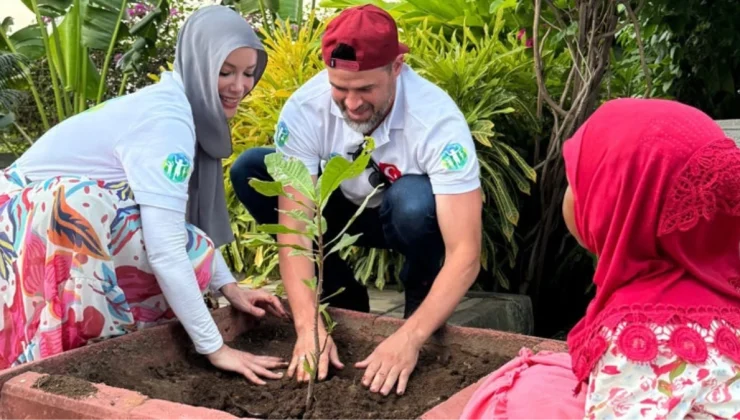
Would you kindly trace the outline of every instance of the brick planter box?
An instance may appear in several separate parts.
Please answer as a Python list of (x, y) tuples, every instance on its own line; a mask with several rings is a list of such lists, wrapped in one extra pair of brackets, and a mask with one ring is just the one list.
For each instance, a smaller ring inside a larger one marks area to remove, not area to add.
[[(89, 388), (91, 395), (70, 397), (37, 388), (38, 379), (48, 377), (46, 372), (57, 373), (60, 366), (85, 364), (87, 360), (100, 356), (121, 357), (115, 350), (128, 343), (147, 350), (133, 355), (130, 365), (162, 366), (173, 361), (185, 360), (187, 338), (178, 322), (171, 322), (163, 325), (87, 346), (50, 358), (27, 364), (0, 372), (0, 417), (5, 418), (56, 418), (115, 419), (193, 418), (206, 419), (237, 418), (227, 412), (151, 398), (134, 391), (76, 379), (84, 389)], [(522, 347), (529, 347), (536, 351), (542, 350), (565, 351), (565, 343), (498, 331), (448, 326), (426, 345), (465, 349), (465, 354), (479, 354), (491, 351), (507, 360), (515, 356)], [(402, 324), (401, 320), (341, 310), (330, 310), (335, 320), (357, 336), (371, 337), (376, 341), (388, 336)], [(424, 419), (437, 419), (458, 418), (465, 404), (477, 387), (480, 380), (446, 398), (440, 398), (440, 402), (419, 416)], [(214, 311), (214, 317), (226, 340), (230, 341), (257, 325), (228, 307)]]

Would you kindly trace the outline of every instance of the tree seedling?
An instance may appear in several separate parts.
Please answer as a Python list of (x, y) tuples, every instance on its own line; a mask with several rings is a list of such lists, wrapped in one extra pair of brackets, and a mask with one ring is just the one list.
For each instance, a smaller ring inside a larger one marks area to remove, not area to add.
[[(252, 242), (292, 248), (290, 255), (304, 256), (315, 263), (317, 268), (317, 275), (310, 279), (303, 279), (304, 284), (314, 292), (314, 305), (315, 309), (313, 322), (314, 350), (311, 355), (313, 366), (304, 358), (303, 367), (309, 375), (309, 382), (306, 400), (306, 411), (310, 410), (314, 399), (315, 384), (318, 374), (318, 362), (325, 349), (329, 337), (336, 326), (327, 310), (328, 305), (325, 301), (342, 292), (344, 288), (322, 299), (324, 263), (327, 257), (353, 245), (362, 234), (350, 235), (345, 232), (365, 208), (370, 198), (377, 192), (377, 188), (367, 197), (337, 236), (327, 241), (324, 236), (327, 231), (327, 222), (323, 215), (326, 204), (333, 193), (343, 181), (356, 177), (363, 173), (368, 166), (375, 141), (370, 137), (366, 137), (359, 156), (352, 162), (340, 156), (335, 156), (330, 159), (315, 184), (306, 166), (296, 158), (289, 158), (279, 152), (273, 153), (265, 157), (266, 168), (274, 181), (249, 180), (249, 184), (263, 196), (282, 196), (300, 205), (301, 209), (288, 211), (278, 210), (306, 227), (302, 230), (293, 229), (281, 224), (263, 224), (256, 227), (260, 231), (269, 235), (294, 234), (310, 239), (314, 246), (312, 250), (296, 244), (279, 244), (271, 236), (255, 238)], [(320, 344), (319, 329), (319, 316), (323, 316), (327, 331), (325, 342)], [(307, 202), (303, 202), (287, 191), (288, 186), (304, 196)]]

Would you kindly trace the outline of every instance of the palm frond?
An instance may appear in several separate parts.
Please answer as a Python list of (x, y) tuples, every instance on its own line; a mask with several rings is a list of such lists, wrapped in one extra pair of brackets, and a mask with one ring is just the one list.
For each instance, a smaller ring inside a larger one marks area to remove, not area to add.
[(0, 110), (10, 111), (14, 109), (20, 102), (24, 96), (25, 92), (13, 89), (0, 89)]
[(31, 64), (27, 57), (21, 54), (13, 53), (0, 53), (0, 90), (4, 89), (10, 81), (17, 79), (23, 76), (24, 72), (24, 66)]

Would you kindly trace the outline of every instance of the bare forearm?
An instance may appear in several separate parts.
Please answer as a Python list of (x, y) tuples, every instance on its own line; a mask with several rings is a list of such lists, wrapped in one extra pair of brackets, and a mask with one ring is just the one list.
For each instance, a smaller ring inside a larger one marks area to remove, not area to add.
[[(296, 330), (312, 327), (315, 310), (314, 293), (304, 282), (315, 276), (315, 265), (310, 259), (304, 256), (296, 255), (291, 256), (292, 248), (283, 247), (279, 251), (279, 262), (280, 272), (293, 316)], [(311, 240), (303, 236), (292, 234), (282, 234), (277, 237), (279, 243), (297, 245), (311, 251), (313, 245)], [(291, 229), (301, 231), (305, 231), (305, 224), (281, 213), (279, 217), (279, 223)], [(307, 211), (295, 203), (281, 200), (279, 204), (281, 208), (289, 210), (293, 209)], [(312, 218), (314, 214), (307, 214), (307, 217)]]
[(312, 327), (315, 309), (314, 292), (302, 281), (313, 278), (315, 271), (313, 262), (302, 256), (288, 256), (291, 250), (286, 248), (280, 250), (279, 260), (280, 272), (293, 316), (296, 330)]
[(450, 317), (461, 300), (474, 282), (480, 269), (480, 263), (478, 258), (470, 255), (477, 255), (472, 252), (460, 253), (460, 255), (449, 255), (433, 284), (429, 294), (417, 310), (406, 322), (401, 329), (413, 337), (420, 344), (424, 342)]

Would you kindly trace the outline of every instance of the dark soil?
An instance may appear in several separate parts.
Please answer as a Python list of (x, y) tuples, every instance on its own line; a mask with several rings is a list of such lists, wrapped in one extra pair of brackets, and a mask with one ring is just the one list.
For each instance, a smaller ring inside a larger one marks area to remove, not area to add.
[[(304, 413), (307, 386), (287, 377), (281, 380), (270, 381), (264, 386), (253, 385), (241, 376), (213, 368), (207, 360), (190, 349), (184, 362), (179, 360), (155, 367), (133, 362), (152, 350), (145, 348), (135, 348), (127, 343), (98, 356), (54, 368), (55, 373), (62, 373), (94, 382), (136, 391), (153, 398), (222, 410), (237, 416), (276, 419), (301, 418), (390, 418), (397, 419), (416, 418), (462, 389), (504, 364), (509, 359), (492, 352), (476, 356), (460, 348), (449, 348), (443, 352), (431, 348), (422, 350), (418, 363), (403, 396), (392, 393), (387, 396), (372, 393), (360, 383), (364, 371), (353, 367), (354, 363), (363, 359), (371, 353), (376, 344), (367, 339), (359, 339), (358, 334), (342, 328), (340, 324), (333, 334), (344, 369), (331, 371), (327, 379), (316, 386), (316, 401), (310, 413)], [(290, 324), (274, 325), (264, 324), (236, 339), (231, 346), (256, 354), (280, 356), (287, 360), (292, 352), (296, 334)], [(76, 385), (68, 390), (74, 392)]]
[(71, 398), (80, 399), (95, 395), (98, 389), (88, 381), (74, 377), (58, 375), (48, 375), (42, 377), (37, 380), (33, 387), (50, 393), (67, 396)]

